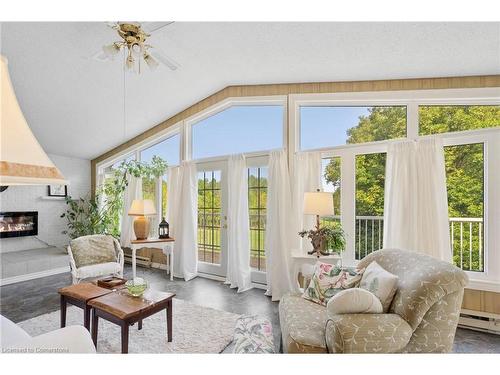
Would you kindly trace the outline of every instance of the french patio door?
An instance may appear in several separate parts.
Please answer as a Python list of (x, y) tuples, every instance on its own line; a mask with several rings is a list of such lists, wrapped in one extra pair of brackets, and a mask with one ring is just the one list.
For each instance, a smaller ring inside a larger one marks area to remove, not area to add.
[(227, 165), (226, 161), (218, 161), (216, 162), (207, 162), (198, 164), (198, 215), (197, 219), (198, 225), (197, 233), (198, 249), (198, 271), (201, 273), (224, 277), (226, 276), (227, 264)]

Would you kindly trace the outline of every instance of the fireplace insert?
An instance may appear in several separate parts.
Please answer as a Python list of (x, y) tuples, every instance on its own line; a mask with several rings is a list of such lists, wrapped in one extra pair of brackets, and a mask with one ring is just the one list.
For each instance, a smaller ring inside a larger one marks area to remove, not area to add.
[(0, 238), (5, 238), (29, 236), (33, 236), (38, 234), (38, 212), (34, 211), (29, 211), (27, 212), (0, 212)]

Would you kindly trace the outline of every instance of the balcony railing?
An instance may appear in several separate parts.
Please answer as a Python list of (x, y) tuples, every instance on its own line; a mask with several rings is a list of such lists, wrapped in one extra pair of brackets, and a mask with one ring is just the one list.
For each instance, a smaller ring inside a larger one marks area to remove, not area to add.
[[(450, 218), (450, 235), (454, 264), (464, 270), (482, 272), (484, 269), (484, 252), (483, 243), (484, 233), (483, 218)], [(356, 216), (355, 229), (355, 258), (359, 260), (374, 251), (381, 249), (383, 245), (383, 217), (379, 216)], [(340, 216), (335, 216), (322, 219), (322, 225), (334, 225), (335, 222), (340, 222)]]
[(484, 254), (483, 243), (484, 233), (483, 218), (450, 218), (450, 230), (451, 244), (453, 251), (453, 259), (455, 264), (462, 269), (472, 271), (476, 271), (480, 272), (484, 271)]

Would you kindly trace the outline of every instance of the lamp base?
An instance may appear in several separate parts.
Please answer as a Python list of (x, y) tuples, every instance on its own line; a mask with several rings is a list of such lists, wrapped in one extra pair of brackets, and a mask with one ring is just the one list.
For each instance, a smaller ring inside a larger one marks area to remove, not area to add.
[(310, 255), (315, 254), (317, 258), (320, 258), (320, 256), (326, 256), (331, 255), (330, 253), (322, 250), (316, 250), (314, 249), (310, 251), (309, 250), (308, 255)]
[(148, 238), (150, 226), (149, 221), (145, 216), (139, 216), (137, 217), (136, 217), (133, 224), (134, 228), (134, 232), (137, 240), (144, 240)]

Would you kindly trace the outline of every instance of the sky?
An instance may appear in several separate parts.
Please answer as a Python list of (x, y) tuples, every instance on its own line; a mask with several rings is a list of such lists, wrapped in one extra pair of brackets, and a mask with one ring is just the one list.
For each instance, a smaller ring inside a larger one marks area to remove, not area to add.
[(193, 159), (197, 159), (216, 156), (236, 154), (248, 152), (277, 149), (283, 147), (283, 106), (233, 106), (195, 124), (192, 129), (193, 147)]
[(370, 107), (300, 107), (300, 146), (301, 150), (307, 150), (320, 148), (337, 146), (346, 144), (347, 136), (347, 130), (356, 126), (359, 122), (359, 116), (368, 115)]
[[(269, 106), (233, 106), (193, 125), (192, 132), (193, 160), (204, 158), (250, 152), (278, 149), (283, 147), (283, 106), (271, 105)], [(367, 115), (369, 107), (300, 107), (301, 119), (300, 131), (301, 139), (301, 150), (305, 150), (344, 145), (347, 139), (347, 130), (357, 125), (359, 121), (359, 116)], [(157, 155), (166, 160), (169, 165), (179, 165), (180, 135), (175, 135), (141, 152), (141, 161), (150, 162), (153, 155)]]
[(156, 155), (167, 161), (168, 166), (172, 166), (179, 165), (180, 161), (180, 134), (175, 135), (160, 142), (142, 151), (141, 152), (141, 162), (151, 162), (153, 156)]

